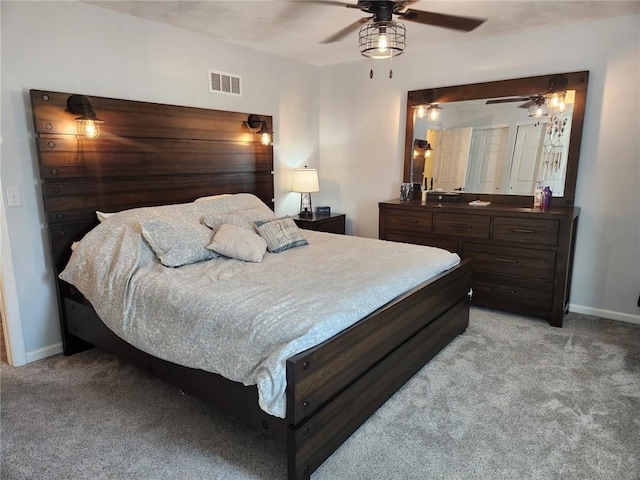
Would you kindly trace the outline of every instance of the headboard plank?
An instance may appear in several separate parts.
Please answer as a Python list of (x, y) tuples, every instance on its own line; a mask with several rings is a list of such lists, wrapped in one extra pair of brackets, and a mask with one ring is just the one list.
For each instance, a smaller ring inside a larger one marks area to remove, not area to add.
[(221, 142), (196, 140), (127, 139), (124, 143), (120, 137), (110, 137), (93, 140), (71, 138), (57, 135), (58, 136), (43, 136), (37, 139), (41, 170), (41, 177), (45, 180), (96, 177), (146, 176), (215, 173), (234, 173), (271, 172), (273, 160), (271, 150), (259, 144), (251, 143)]
[[(250, 143), (255, 141), (255, 134), (243, 124), (248, 119), (249, 113), (231, 112), (190, 107), (177, 106), (91, 96), (86, 95), (98, 117), (105, 121), (101, 128), (103, 137), (111, 136), (129, 138), (195, 139), (219, 141), (223, 140)], [(71, 94), (66, 93), (31, 90), (31, 100), (34, 111), (36, 131), (40, 133), (74, 135), (78, 132), (74, 121), (75, 115), (65, 111), (67, 99)], [(261, 115), (271, 129), (272, 117)]]
[(228, 174), (200, 175), (197, 179), (192, 176), (171, 176), (147, 178), (129, 178), (113, 181), (106, 179), (99, 183), (90, 183), (83, 181), (67, 181), (43, 184), (45, 208), (49, 225), (64, 223), (70, 221), (95, 219), (95, 210), (111, 212), (132, 208), (185, 202), (185, 195), (189, 196), (189, 201), (202, 196), (233, 192), (251, 192), (269, 205), (271, 201), (273, 179), (271, 174)]

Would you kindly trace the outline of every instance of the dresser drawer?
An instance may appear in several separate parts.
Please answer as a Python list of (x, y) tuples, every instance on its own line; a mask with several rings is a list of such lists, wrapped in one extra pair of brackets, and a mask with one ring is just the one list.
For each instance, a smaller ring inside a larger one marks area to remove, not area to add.
[(430, 245), (430, 239), (423, 235), (412, 235), (408, 233), (391, 231), (387, 231), (387, 233), (384, 240), (396, 242), (407, 243), (419, 245)]
[(553, 283), (498, 275), (492, 275), (474, 272), (472, 276), (472, 299), (474, 304), (487, 306), (507, 311), (520, 312), (530, 315), (537, 315), (548, 317), (552, 309), (553, 293)]
[(385, 210), (385, 221), (387, 233), (387, 240), (390, 232), (404, 232), (416, 235), (425, 234), (430, 234), (432, 231), (432, 213), (427, 211), (419, 211), (400, 208), (389, 208)]
[(490, 216), (486, 215), (452, 214), (444, 213), (435, 213), (435, 235), (449, 236), (457, 238), (474, 239), (489, 239), (490, 225)]
[(555, 220), (518, 218), (496, 216), (494, 219), (492, 239), (498, 241), (522, 243), (552, 246), (556, 246), (558, 241), (559, 221)]
[(464, 243), (463, 258), (469, 258), (473, 260), (472, 267), (474, 271), (511, 275), (535, 279), (552, 281), (554, 277), (556, 253), (552, 251), (537, 250), (515, 247), (505, 247), (471, 243)]
[(424, 245), (431, 246), (447, 250), (453, 253), (460, 253), (458, 246), (458, 241), (449, 239), (441, 238), (425, 238)]

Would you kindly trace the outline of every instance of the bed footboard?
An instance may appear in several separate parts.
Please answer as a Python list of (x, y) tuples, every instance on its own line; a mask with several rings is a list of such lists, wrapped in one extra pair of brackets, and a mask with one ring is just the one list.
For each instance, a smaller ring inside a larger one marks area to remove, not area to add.
[(354, 325), (329, 341), (289, 359), (287, 363), (288, 453), (288, 476), (290, 480), (307, 478), (372, 414), (423, 366), (457, 336), (467, 328), (469, 320), (468, 294), (470, 282), (470, 262), (463, 262), (458, 267), (425, 283)]

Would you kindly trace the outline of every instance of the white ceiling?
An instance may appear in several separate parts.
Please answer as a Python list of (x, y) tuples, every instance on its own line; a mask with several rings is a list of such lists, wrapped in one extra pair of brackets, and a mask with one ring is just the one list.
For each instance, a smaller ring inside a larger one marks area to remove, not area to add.
[[(353, 61), (360, 58), (357, 45), (357, 30), (337, 43), (321, 44), (322, 40), (362, 17), (369, 16), (358, 10), (328, 3), (324, 5), (303, 0), (293, 1), (245, 0), (227, 1), (210, 0), (204, 1), (165, 1), (143, 0), (139, 1), (85, 0), (90, 4), (200, 33), (216, 39), (317, 66)], [(440, 44), (471, 41), (546, 27), (631, 14), (640, 13), (640, 0), (614, 1), (543, 1), (539, 0), (495, 1), (474, 0), (466, 1), (450, 0), (446, 1), (419, 1), (411, 5), (411, 9), (488, 19), (485, 23), (470, 33), (466, 33), (405, 21), (407, 32), (407, 51)], [(344, 0), (354, 4), (357, 0)]]

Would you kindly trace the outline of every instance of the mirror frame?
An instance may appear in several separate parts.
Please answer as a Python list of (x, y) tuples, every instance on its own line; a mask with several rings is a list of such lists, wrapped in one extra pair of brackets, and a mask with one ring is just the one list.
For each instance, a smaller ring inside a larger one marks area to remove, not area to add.
[[(411, 176), (414, 134), (414, 106), (439, 103), (518, 96), (534, 95), (548, 92), (551, 78), (557, 75), (563, 75), (567, 80), (566, 90), (575, 90), (575, 97), (567, 160), (564, 193), (563, 197), (552, 197), (551, 206), (574, 206), (577, 174), (584, 120), (589, 71), (576, 72), (544, 75), (489, 82), (434, 88), (421, 90), (409, 91), (407, 97), (403, 181), (409, 183)], [(482, 194), (464, 192), (461, 196), (460, 201), (482, 200), (503, 204), (532, 206), (532, 195)]]

